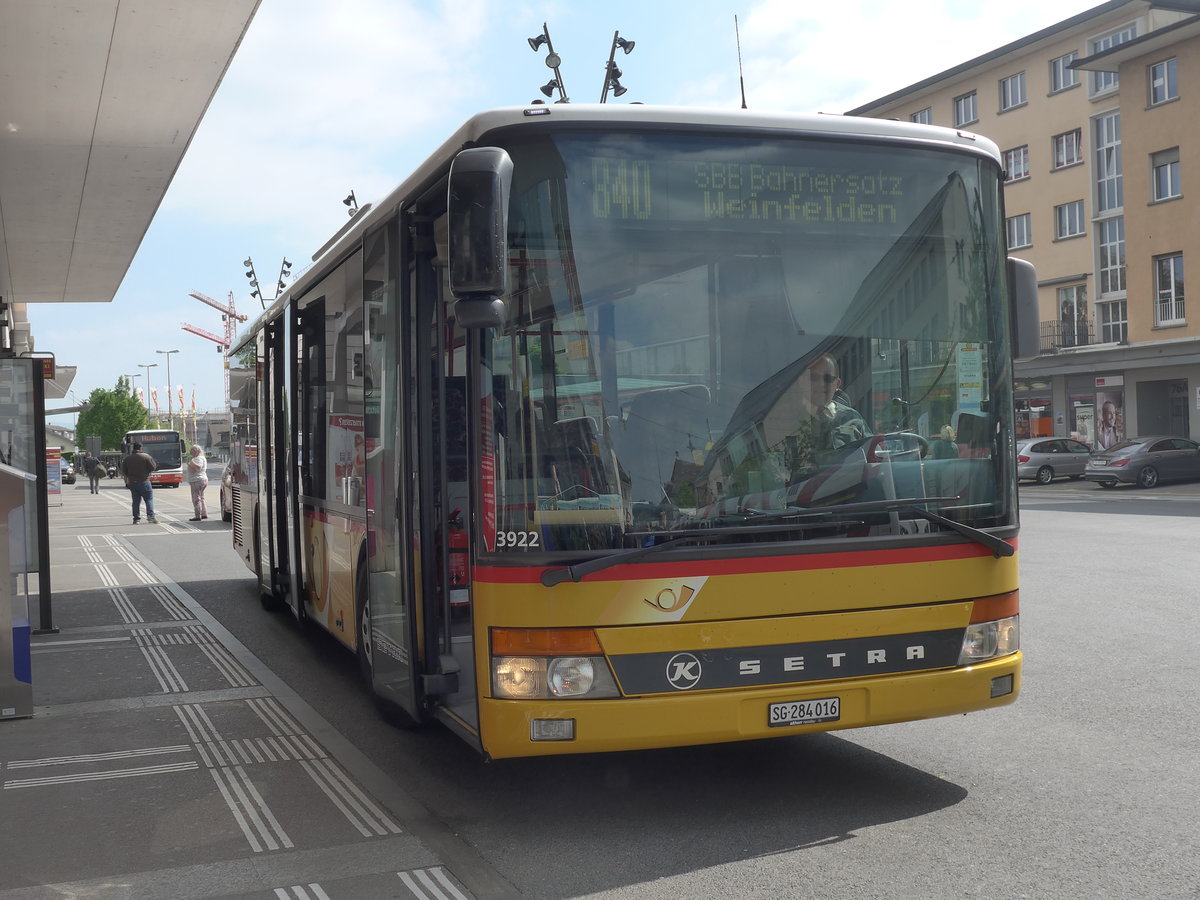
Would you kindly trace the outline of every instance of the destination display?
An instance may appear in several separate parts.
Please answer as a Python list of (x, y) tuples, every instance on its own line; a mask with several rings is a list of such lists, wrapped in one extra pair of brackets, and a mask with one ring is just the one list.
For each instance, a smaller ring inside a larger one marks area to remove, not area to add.
[[(593, 219), (627, 222), (715, 222), (797, 225), (895, 226), (905, 220), (904, 212), (912, 196), (929, 196), (928, 190), (912, 190), (912, 177), (878, 165), (866, 170), (845, 169), (832, 160), (829, 166), (777, 164), (748, 161), (725, 161), (590, 155), (579, 166), (588, 190), (588, 212)], [(573, 213), (578, 214), (578, 187), (573, 183)]]

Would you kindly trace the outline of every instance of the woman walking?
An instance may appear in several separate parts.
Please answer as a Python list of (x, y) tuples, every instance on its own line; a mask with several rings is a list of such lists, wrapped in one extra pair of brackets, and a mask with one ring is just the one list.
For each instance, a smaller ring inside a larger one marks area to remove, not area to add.
[(187, 477), (191, 492), (191, 496), (194, 508), (194, 515), (189, 521), (195, 522), (208, 518), (205, 503), (205, 491), (208, 485), (207, 468), (207, 461), (200, 446), (193, 444), (190, 449), (190, 459), (187, 465)]

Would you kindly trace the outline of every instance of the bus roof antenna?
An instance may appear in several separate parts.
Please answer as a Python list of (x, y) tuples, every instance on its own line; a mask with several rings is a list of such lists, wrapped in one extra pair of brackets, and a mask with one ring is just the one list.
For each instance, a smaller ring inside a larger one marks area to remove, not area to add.
[(738, 25), (738, 18), (736, 13), (734, 17), (735, 23), (735, 38), (737, 49), (740, 88), (741, 90), (741, 109), (747, 109), (742, 62), (740, 43), (740, 33)]

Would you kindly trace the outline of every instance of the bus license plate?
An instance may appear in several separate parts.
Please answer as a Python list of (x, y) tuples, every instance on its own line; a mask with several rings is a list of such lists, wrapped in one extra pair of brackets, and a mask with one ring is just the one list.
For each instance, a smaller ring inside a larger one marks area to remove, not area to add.
[(768, 726), (775, 727), (810, 724), (836, 721), (840, 719), (840, 697), (831, 697), (818, 699), (770, 704), (768, 708)]

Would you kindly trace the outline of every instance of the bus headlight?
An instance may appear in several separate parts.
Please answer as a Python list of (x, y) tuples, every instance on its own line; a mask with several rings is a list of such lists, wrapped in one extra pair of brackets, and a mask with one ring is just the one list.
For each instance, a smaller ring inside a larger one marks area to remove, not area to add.
[(546, 696), (545, 660), (531, 657), (501, 657), (493, 660), (493, 684), (497, 696), (513, 699), (530, 699)]
[(594, 699), (620, 696), (604, 657), (492, 657), (492, 667), (494, 696), (503, 699)]
[(1014, 653), (1019, 649), (1019, 616), (1015, 615), (1000, 619), (970, 624), (966, 629), (957, 665), (966, 665)]

